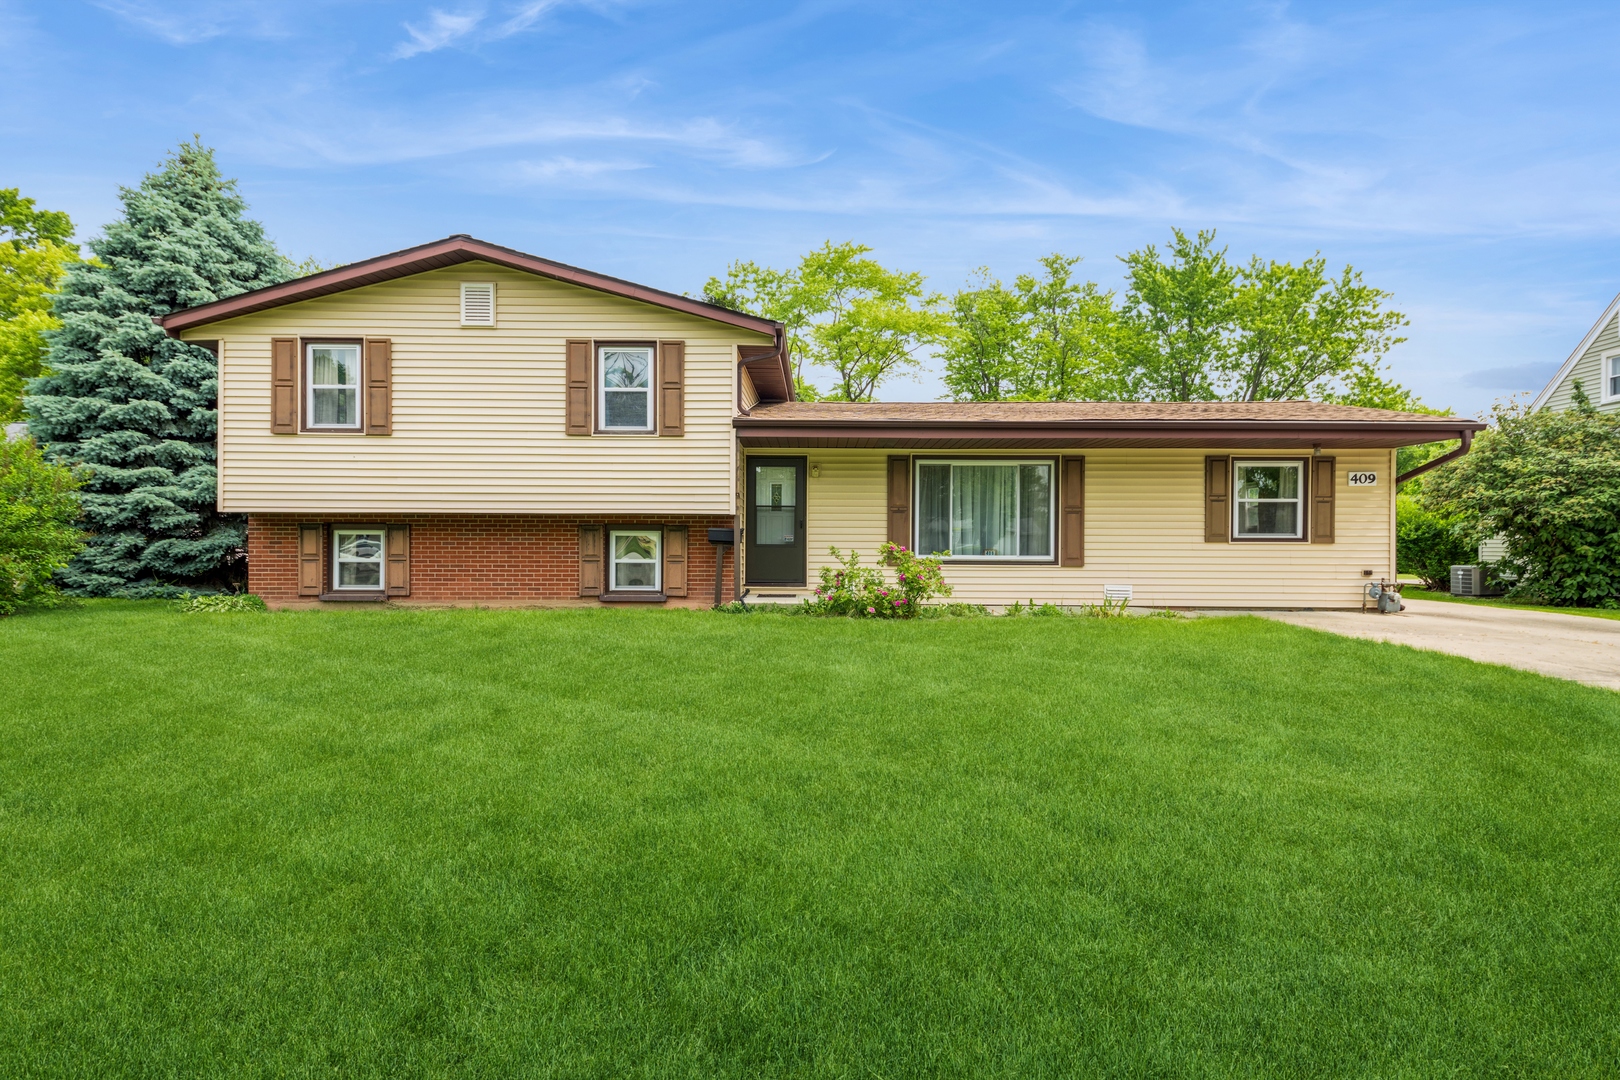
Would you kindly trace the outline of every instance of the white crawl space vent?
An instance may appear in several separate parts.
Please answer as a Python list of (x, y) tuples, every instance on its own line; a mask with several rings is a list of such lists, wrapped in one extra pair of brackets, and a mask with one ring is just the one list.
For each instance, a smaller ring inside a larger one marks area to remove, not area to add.
[(1129, 584), (1105, 584), (1103, 590), (1104, 600), (1112, 602), (1117, 602), (1121, 601), (1128, 602), (1133, 599), (1133, 586)]
[(491, 283), (477, 283), (463, 282), (461, 286), (461, 324), (467, 326), (495, 326), (495, 285)]

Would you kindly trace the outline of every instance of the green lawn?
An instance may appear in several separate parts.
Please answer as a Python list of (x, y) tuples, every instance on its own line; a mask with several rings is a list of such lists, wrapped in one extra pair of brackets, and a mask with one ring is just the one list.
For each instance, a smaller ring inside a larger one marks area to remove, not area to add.
[(1520, 610), (1529, 610), (1612, 619), (1620, 619), (1620, 609), (1608, 609), (1577, 607), (1558, 607), (1523, 604), (1498, 597), (1492, 598), (1463, 597), (1442, 591), (1432, 591), (1407, 584), (1402, 590), (1403, 597), (1466, 604), (1509, 608)]
[(0, 1076), (1066, 1077), (1071, 1076), (1614, 1076), (1620, 1069), (1620, 695), (1501, 668), (1251, 619), (961, 619), (899, 624), (686, 612), (411, 611), (180, 615), (160, 605), (99, 604), (0, 622)]

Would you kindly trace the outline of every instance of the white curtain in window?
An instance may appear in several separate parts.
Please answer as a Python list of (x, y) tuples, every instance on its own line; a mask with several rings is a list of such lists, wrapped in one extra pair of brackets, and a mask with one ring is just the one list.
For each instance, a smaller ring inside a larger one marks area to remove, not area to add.
[(956, 465), (953, 471), (953, 513), (951, 550), (956, 557), (1013, 556), (1017, 554), (1017, 497), (1018, 467), (1014, 465)]

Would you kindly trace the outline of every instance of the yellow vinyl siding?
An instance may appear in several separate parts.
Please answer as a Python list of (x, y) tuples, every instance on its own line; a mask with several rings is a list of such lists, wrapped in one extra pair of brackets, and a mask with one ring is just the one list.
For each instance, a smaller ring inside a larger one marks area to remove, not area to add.
[(1605, 354), (1620, 351), (1620, 316), (1615, 316), (1599, 334), (1577, 361), (1567, 376), (1561, 380), (1546, 401), (1546, 407), (1555, 411), (1567, 410), (1572, 403), (1573, 383), (1579, 379), (1588, 398), (1603, 411), (1620, 411), (1620, 398), (1604, 404), (1604, 377), (1602, 361)]
[[(735, 450), (733, 434), (737, 345), (768, 343), (769, 338), (723, 324), (484, 263), (469, 263), (199, 327), (184, 336), (221, 341), (220, 509), (229, 512), (459, 512), (730, 513)], [(392, 339), (393, 435), (385, 436), (309, 434), (273, 435), (270, 431), (270, 339), (277, 336), (386, 337)], [(565, 341), (569, 339), (685, 341), (685, 436), (677, 438), (637, 435), (565, 435)], [(463, 327), (460, 323), (460, 282), (496, 282), (496, 327)]]
[[(954, 600), (993, 605), (1030, 600), (1068, 604), (1100, 602), (1104, 585), (1131, 584), (1136, 606), (1213, 607), (1358, 607), (1367, 569), (1376, 577), (1394, 578), (1392, 512), (1393, 450), (1330, 451), (1336, 460), (1336, 543), (1274, 542), (1204, 543), (1204, 460), (1206, 453), (1258, 458), (1309, 457), (1309, 452), (1154, 449), (1087, 449), (1085, 567), (1073, 568), (1048, 564), (946, 565), (946, 578), (955, 588)], [(819, 569), (830, 564), (829, 546), (857, 550), (870, 565), (886, 535), (886, 450), (807, 450), (810, 465), (819, 465), (819, 475), (808, 479), (806, 524), (810, 588), (819, 581)], [(1377, 486), (1348, 488), (1349, 471), (1377, 471)]]

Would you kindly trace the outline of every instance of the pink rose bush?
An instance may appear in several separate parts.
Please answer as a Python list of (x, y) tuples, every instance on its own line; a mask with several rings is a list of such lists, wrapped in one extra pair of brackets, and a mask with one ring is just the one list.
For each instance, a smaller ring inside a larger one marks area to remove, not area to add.
[[(820, 585), (814, 591), (815, 599), (804, 602), (807, 613), (832, 616), (886, 618), (915, 618), (931, 599), (951, 595), (952, 587), (944, 580), (939, 556), (920, 557), (903, 545), (885, 541), (876, 567), (861, 567), (858, 552), (850, 551), (847, 555), (836, 548), (828, 549), (838, 565), (822, 568)], [(885, 567), (895, 575), (892, 583), (884, 574)]]

